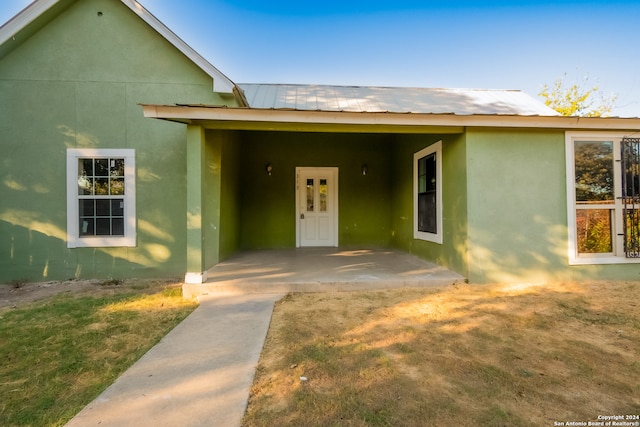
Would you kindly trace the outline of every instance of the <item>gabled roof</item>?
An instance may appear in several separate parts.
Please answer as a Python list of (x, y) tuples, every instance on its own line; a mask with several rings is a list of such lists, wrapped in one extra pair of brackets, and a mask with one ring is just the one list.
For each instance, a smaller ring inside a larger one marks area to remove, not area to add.
[(269, 84), (238, 84), (243, 90), (250, 107), (258, 109), (278, 109), (308, 111), (329, 111), (381, 113), (379, 112), (405, 113), (474, 115), (559, 116), (557, 112), (522, 91), (508, 90), (454, 89), (428, 88), (383, 87)]
[[(236, 84), (194, 50), (135, 0), (119, 0), (187, 57), (213, 79), (213, 91), (227, 93), (236, 93)], [(64, 8), (78, 0), (35, 0), (29, 5), (0, 28), (0, 50), (9, 41), (21, 42), (15, 38), (21, 32), (27, 30), (26, 34), (27, 38), (31, 33), (28, 29), (32, 23), (38, 30), (44, 24), (35, 22), (48, 14), (55, 15), (55, 7)]]

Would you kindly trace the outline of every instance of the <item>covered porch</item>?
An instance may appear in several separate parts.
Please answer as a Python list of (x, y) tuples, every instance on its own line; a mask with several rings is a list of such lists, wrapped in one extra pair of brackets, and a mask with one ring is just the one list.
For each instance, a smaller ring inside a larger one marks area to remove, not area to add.
[[(466, 242), (466, 164), (464, 127), (449, 121), (422, 122), (426, 118), (384, 113), (332, 113), (261, 109), (228, 109), (204, 106), (169, 106), (145, 105), (145, 116), (187, 123), (186, 154), (186, 202), (187, 212), (185, 296), (207, 293), (207, 287), (236, 286), (280, 286), (277, 291), (325, 290), (330, 288), (366, 289), (403, 286), (407, 280), (419, 281), (439, 277), (432, 272), (441, 267), (460, 273), (454, 280), (459, 280), (467, 273)], [(442, 210), (447, 218), (441, 232), (448, 237), (442, 244), (415, 238), (414, 153), (442, 141), (443, 157), (449, 162), (443, 166)], [(394, 248), (389, 250), (337, 255), (334, 248)], [(405, 263), (399, 257), (406, 256), (426, 263), (399, 270)], [(253, 252), (261, 261), (241, 261)], [(408, 274), (414, 271), (428, 272), (426, 276)], [(260, 268), (264, 274), (246, 273)], [(236, 278), (218, 280), (227, 274)], [(323, 289), (309, 285), (320, 283)], [(328, 254), (314, 247), (324, 247)], [(260, 284), (248, 283), (260, 279)]]
[(183, 293), (187, 298), (214, 293), (229, 292), (262, 293), (312, 292), (374, 290), (408, 287), (422, 287), (444, 285), (462, 282), (466, 279), (458, 274), (436, 264), (398, 250), (390, 249), (301, 248), (262, 250), (241, 252), (207, 270), (207, 282), (200, 284), (184, 284)]

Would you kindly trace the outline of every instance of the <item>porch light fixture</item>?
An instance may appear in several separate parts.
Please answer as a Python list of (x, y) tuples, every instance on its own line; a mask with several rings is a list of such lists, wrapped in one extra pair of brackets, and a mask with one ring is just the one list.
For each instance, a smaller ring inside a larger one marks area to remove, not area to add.
[(368, 166), (365, 164), (364, 163), (361, 167), (361, 171), (363, 176), (367, 175), (368, 171)]
[(273, 167), (271, 163), (268, 163), (266, 166), (266, 171), (269, 176), (273, 175), (272, 174)]

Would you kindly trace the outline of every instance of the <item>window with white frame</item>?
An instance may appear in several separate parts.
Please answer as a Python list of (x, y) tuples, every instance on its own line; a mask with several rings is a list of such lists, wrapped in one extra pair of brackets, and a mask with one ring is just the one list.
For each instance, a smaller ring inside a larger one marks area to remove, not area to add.
[(439, 141), (414, 154), (414, 238), (442, 244), (442, 142)]
[(119, 246), (130, 247), (136, 245), (135, 180), (135, 149), (67, 149), (67, 244), (68, 248), (83, 247), (110, 247)]
[(568, 226), (569, 236), (569, 264), (606, 264), (640, 262), (638, 243), (640, 211), (640, 181), (640, 158), (639, 153), (640, 139), (627, 137), (617, 133), (587, 133), (567, 132), (566, 137)]

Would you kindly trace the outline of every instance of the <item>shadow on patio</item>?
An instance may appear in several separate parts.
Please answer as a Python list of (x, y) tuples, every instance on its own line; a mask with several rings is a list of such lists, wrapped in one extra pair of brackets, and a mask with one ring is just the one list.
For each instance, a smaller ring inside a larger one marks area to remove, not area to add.
[(208, 270), (206, 284), (185, 284), (182, 291), (187, 298), (211, 293), (228, 292), (257, 293), (315, 292), (368, 290), (443, 285), (464, 281), (464, 277), (445, 268), (406, 253), (390, 249), (372, 249), (350, 250), (338, 248), (299, 248), (242, 252), (220, 263)]

